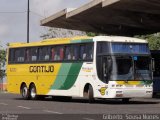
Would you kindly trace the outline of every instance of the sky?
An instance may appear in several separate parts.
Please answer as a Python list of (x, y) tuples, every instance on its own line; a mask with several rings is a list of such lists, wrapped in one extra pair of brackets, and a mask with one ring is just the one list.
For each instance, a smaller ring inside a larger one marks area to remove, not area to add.
[[(27, 27), (27, 0), (0, 0), (0, 44), (5, 47), (5, 44), (15, 42), (26, 42), (27, 37), (26, 33)], [(46, 27), (44, 27), (40, 26), (40, 20), (41, 20), (57, 12), (66, 8), (76, 8), (92, 0), (30, 0), (30, 41), (32, 42), (41, 40), (40, 36), (47, 31)]]

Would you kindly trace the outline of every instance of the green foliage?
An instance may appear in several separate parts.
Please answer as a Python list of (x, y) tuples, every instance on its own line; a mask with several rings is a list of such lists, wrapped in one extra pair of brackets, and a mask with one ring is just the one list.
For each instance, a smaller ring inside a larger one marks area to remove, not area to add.
[(0, 50), (0, 63), (5, 62), (6, 58), (6, 51), (4, 50)]
[(93, 37), (98, 35), (98, 33), (88, 32), (86, 32), (87, 36)]
[(1, 51), (0, 49), (0, 79), (4, 77), (5, 75), (5, 73), (2, 69), (1, 71), (1, 66), (4, 62), (5, 64), (6, 58), (6, 51), (2, 49)]
[(145, 35), (139, 36), (134, 36), (142, 39), (146, 39), (148, 41), (150, 49), (153, 50), (160, 50), (160, 33), (156, 33), (156, 34)]
[(86, 32), (86, 35), (91, 37), (98, 36), (106, 36), (107, 34), (98, 33), (96, 32), (97, 33), (93, 32)]

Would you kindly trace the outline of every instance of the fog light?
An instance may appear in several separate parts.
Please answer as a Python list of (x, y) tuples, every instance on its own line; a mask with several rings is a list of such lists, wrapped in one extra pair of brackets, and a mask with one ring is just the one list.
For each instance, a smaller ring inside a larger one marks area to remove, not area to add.
[(123, 97), (123, 92), (121, 91), (116, 91), (116, 97)]
[(123, 97), (123, 94), (116, 94), (116, 97)]

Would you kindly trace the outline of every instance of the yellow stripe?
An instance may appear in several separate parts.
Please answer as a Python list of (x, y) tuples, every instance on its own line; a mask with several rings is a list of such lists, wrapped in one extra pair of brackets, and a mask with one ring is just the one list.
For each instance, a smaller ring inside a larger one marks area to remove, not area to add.
[[(24, 64), (14, 65), (8, 65), (7, 74), (8, 83), (7, 88), (8, 91), (14, 93), (20, 93), (20, 87), (23, 81), (24, 82), (28, 85), (27, 86), (28, 88), (31, 82), (33, 82), (35, 84), (37, 91), (38, 94), (43, 95), (47, 94), (50, 90), (52, 84), (54, 84), (55, 80), (61, 66), (61, 63), (52, 63), (50, 64), (34, 64), (28, 65)], [(30, 73), (29, 71), (29, 67), (32, 66), (45, 66), (43, 65), (47, 66), (52, 65), (54, 66), (54, 72), (48, 73), (41, 73), (43, 72), (35, 73)]]
[(141, 81), (117, 81), (115, 82), (119, 85), (137, 85), (141, 84)]

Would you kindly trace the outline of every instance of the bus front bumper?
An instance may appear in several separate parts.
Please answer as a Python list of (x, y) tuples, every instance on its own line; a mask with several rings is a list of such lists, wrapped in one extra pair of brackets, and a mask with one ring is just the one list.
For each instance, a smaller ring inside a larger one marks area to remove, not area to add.
[(151, 98), (153, 93), (153, 89), (111, 89), (110, 93), (112, 93), (108, 96), (112, 96), (114, 98)]
[(99, 98), (152, 98), (153, 90), (154, 89), (150, 88), (145, 89), (147, 88), (136, 89), (132, 88), (134, 89), (119, 89), (114, 88), (106, 90), (104, 95), (96, 96)]

